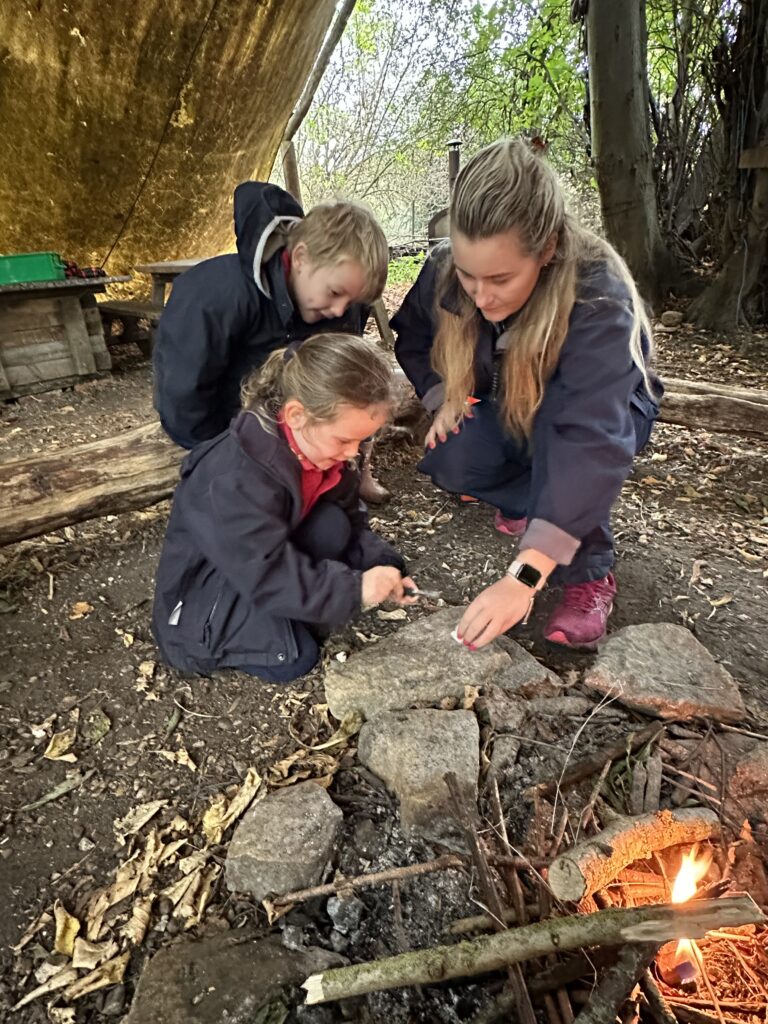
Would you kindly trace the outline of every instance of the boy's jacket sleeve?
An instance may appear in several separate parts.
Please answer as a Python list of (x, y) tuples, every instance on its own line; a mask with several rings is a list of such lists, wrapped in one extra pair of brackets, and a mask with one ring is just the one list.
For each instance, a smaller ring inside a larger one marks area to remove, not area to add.
[(434, 310), (437, 281), (439, 270), (438, 260), (433, 256), (426, 261), (416, 281), (406, 296), (399, 310), (391, 321), (391, 326), (396, 333), (395, 354), (399, 364), (414, 387), (418, 396), (429, 412), (435, 412), (443, 402), (444, 391), (441, 376), (432, 368), (431, 357), (436, 327)]
[(187, 508), (187, 522), (202, 552), (239, 594), (276, 616), (313, 623), (335, 625), (347, 622), (359, 613), (361, 605), (361, 573), (330, 559), (315, 562), (290, 542), (285, 493), (276, 491), (265, 470), (244, 457), (241, 469), (212, 478), (204, 494), (194, 499), (198, 507)]
[(242, 336), (247, 318), (242, 306), (242, 296), (229, 273), (219, 273), (217, 282), (211, 282), (210, 263), (203, 279), (199, 280), (198, 268), (193, 268), (178, 278), (160, 320), (154, 349), (155, 405), (164, 429), (175, 442), (188, 449), (228, 428), (232, 396), (223, 393), (231, 386), (231, 367), (234, 361), (233, 347)]

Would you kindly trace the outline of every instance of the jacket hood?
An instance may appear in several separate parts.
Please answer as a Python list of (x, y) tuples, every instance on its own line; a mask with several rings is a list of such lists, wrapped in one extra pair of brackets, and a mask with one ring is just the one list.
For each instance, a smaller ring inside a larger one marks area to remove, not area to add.
[(245, 273), (254, 280), (258, 288), (265, 296), (270, 297), (269, 285), (263, 272), (263, 266), (277, 250), (285, 245), (288, 227), (303, 217), (303, 210), (297, 201), (287, 192), (277, 185), (254, 181), (246, 181), (237, 186), (234, 195), (234, 223), (238, 253)]

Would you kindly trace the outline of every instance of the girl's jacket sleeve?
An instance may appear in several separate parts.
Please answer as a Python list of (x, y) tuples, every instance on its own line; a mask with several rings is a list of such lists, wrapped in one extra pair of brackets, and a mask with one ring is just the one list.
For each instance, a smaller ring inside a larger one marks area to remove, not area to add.
[(634, 405), (640, 413), (653, 419), (659, 411), (654, 399), (647, 393), (640, 370), (632, 362), (629, 346), (633, 317), (629, 298), (618, 281), (600, 276), (600, 288), (584, 289), (572, 312), (569, 329), (556, 370), (546, 386), (545, 396), (536, 418), (532, 441), (532, 505), (529, 509), (529, 525), (520, 546), (538, 549), (562, 564), (570, 564), (583, 538), (608, 517), (631, 468), (636, 451), (636, 436), (631, 409)]
[(399, 310), (391, 321), (391, 326), (396, 333), (395, 354), (399, 363), (428, 412), (434, 412), (443, 404), (444, 390), (441, 378), (431, 365), (431, 351), (436, 329), (435, 299), (438, 275), (440, 268), (438, 254), (432, 254), (426, 261), (416, 281), (406, 296)]

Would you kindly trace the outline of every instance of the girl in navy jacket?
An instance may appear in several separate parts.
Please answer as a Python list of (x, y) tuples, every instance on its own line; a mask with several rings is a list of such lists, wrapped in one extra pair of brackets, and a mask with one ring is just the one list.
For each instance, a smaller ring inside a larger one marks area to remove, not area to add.
[(535, 595), (549, 579), (564, 585), (562, 597), (544, 632), (550, 642), (591, 649), (603, 638), (616, 590), (610, 512), (637, 452), (648, 441), (662, 387), (647, 368), (652, 328), (626, 265), (610, 245), (578, 224), (565, 210), (561, 187), (547, 163), (525, 140), (501, 140), (477, 154), (459, 173), (451, 203), (451, 243), (435, 250), (391, 323), (398, 335), (395, 355), (433, 418), (420, 468), (441, 488), (485, 501), (496, 508), (495, 528), (520, 540), (518, 557), (497, 582), (480, 592), (459, 623), (458, 636), (470, 648), (482, 646), (529, 615)]
[(165, 661), (176, 668), (203, 673), (230, 666), (272, 681), (288, 681), (308, 672), (318, 660), (320, 635), (386, 599), (412, 604), (404, 589), (413, 586), (399, 554), (370, 530), (359, 497), (359, 471), (354, 460), (361, 442), (381, 427), (391, 414), (391, 367), (372, 341), (349, 335), (316, 335), (294, 350), (277, 350), (243, 385), (243, 410), (227, 431), (197, 447), (185, 460), (174, 499), (156, 580), (153, 629)]

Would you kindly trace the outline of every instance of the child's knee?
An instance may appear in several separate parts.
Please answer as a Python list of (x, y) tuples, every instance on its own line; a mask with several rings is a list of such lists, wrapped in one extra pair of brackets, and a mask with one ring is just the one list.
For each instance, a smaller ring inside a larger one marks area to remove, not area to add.
[(316, 560), (325, 559), (338, 559), (349, 545), (351, 538), (351, 526), (349, 518), (343, 509), (329, 501), (318, 503), (292, 535), (293, 542), (304, 552)]

